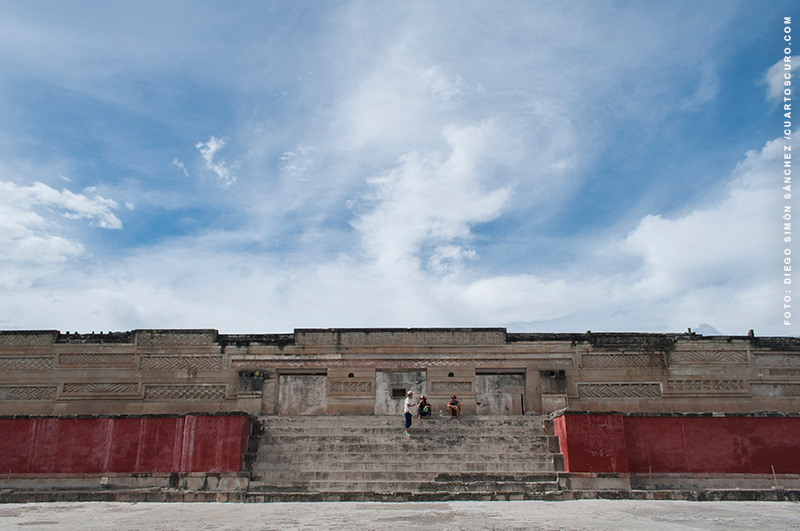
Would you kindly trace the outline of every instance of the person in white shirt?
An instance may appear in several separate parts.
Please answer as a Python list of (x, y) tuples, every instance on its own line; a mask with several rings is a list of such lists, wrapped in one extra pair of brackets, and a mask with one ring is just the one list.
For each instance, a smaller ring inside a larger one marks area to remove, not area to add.
[(409, 430), (411, 426), (413, 416), (416, 410), (416, 403), (413, 398), (413, 391), (408, 391), (405, 401), (404, 406), (405, 426), (403, 435), (410, 436), (411, 434)]

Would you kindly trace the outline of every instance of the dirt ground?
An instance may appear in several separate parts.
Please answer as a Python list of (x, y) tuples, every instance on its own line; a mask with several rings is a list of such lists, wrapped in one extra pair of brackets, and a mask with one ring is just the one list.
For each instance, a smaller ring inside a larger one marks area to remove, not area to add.
[(184, 503), (41, 503), (0, 505), (0, 530), (142, 530), (146, 531), (219, 530), (385, 530), (390, 531), (427, 530), (558, 530), (563, 531), (594, 530), (754, 530), (800, 530), (800, 504), (789, 502), (711, 502), (582, 500), (557, 502), (527, 501), (511, 502), (383, 503), (280, 503), (264, 504)]

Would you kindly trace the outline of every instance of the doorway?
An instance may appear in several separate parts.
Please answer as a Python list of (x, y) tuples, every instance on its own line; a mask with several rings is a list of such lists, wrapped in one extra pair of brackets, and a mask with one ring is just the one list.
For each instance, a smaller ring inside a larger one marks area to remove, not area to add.
[(279, 374), (278, 415), (327, 415), (327, 374)]
[(419, 400), (420, 395), (427, 392), (426, 388), (427, 380), (425, 371), (409, 371), (405, 372), (387, 371), (376, 371), (375, 415), (402, 415), (407, 391), (413, 391), (415, 400)]
[(476, 377), (476, 415), (524, 415), (525, 373), (478, 373)]

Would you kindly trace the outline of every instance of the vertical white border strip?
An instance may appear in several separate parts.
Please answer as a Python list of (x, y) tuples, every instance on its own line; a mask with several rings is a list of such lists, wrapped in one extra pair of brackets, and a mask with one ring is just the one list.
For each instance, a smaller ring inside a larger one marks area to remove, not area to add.
[(783, 170), (782, 174), (783, 208), (783, 240), (784, 244), (783, 257), (783, 282), (784, 286), (783, 303), (783, 326), (792, 326), (792, 269), (791, 260), (792, 248), (791, 244), (792, 238), (791, 222), (792, 212), (792, 195), (791, 191), (792, 177), (792, 122), (791, 118), (792, 96), (792, 36), (791, 17), (784, 17), (783, 21), (784, 59), (784, 76), (783, 107), (782, 111), (783, 119), (783, 133), (784, 145), (782, 163)]

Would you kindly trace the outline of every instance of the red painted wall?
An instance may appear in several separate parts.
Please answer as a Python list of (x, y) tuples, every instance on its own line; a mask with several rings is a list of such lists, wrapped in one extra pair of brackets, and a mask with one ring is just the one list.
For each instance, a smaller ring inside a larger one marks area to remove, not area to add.
[(251, 418), (241, 415), (202, 416), (190, 415), (183, 417), (97, 418), (52, 418), (0, 419), (0, 473), (46, 473), (231, 472), (241, 470), (252, 422)]
[(555, 434), (559, 436), (560, 451), (564, 455), (566, 471), (579, 472), (628, 472), (628, 461), (625, 443), (625, 435), (622, 415), (565, 415), (554, 419)]
[(554, 419), (554, 423), (565, 462), (566, 471), (573, 472), (690, 473), (744, 473), (767, 474), (772, 472), (772, 465), (779, 474), (800, 474), (800, 417), (747, 417), (669, 416), (659, 417), (592, 414), (586, 415), (568, 415)]

